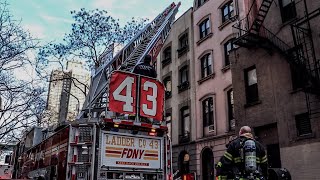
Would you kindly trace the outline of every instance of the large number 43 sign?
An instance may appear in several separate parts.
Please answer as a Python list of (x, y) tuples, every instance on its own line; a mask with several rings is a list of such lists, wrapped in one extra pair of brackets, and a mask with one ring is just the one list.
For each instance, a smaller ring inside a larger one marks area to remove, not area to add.
[[(137, 108), (137, 102), (139, 102), (140, 116), (152, 118), (159, 120), (161, 120), (163, 116), (164, 94), (164, 87), (162, 83), (154, 79), (149, 78), (141, 76), (139, 79), (137, 75), (125, 72), (115, 71), (111, 76), (109, 96), (109, 109), (112, 111), (125, 114), (136, 114)], [(140, 83), (140, 87), (136, 86)]]

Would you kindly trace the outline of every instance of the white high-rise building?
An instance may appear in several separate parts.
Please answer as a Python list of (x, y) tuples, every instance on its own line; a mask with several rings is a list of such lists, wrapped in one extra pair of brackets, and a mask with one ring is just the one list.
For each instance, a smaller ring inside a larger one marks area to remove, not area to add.
[(48, 123), (43, 125), (47, 126), (56, 125), (60, 121), (73, 121), (76, 117), (79, 111), (80, 111), (85, 100), (86, 94), (88, 92), (88, 88), (90, 84), (90, 73), (83, 66), (82, 62), (72, 61), (67, 61), (67, 67), (65, 71), (59, 70), (53, 70), (51, 74), (48, 95), (47, 106), (48, 114), (45, 122)]
[(82, 108), (82, 106), (85, 100), (86, 94), (87, 94), (89, 90), (90, 80), (90, 72), (86, 70), (81, 62), (69, 61), (67, 64), (67, 71), (72, 73), (71, 74), (72, 78), (71, 82), (70, 97), (69, 95), (68, 111), (67, 120), (71, 121), (74, 120), (78, 113)]

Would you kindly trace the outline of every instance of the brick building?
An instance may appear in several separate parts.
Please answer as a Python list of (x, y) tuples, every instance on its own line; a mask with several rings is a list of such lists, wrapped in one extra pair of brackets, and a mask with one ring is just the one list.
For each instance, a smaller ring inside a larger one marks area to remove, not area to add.
[(243, 125), (249, 125), (254, 128), (255, 134), (267, 149), (269, 166), (275, 168), (284, 167), (290, 170), (293, 179), (318, 179), (320, 175), (320, 152), (320, 74), (319, 66), (320, 56), (320, 23), (320, 1), (314, 0), (303, 0), (299, 1), (289, 0), (266, 0), (252, 1), (248, 0), (244, 6), (246, 16), (241, 16), (234, 26), (234, 30), (237, 34), (237, 38), (232, 42), (237, 46), (231, 53), (231, 66), (234, 95), (235, 116), (237, 120), (237, 129)]

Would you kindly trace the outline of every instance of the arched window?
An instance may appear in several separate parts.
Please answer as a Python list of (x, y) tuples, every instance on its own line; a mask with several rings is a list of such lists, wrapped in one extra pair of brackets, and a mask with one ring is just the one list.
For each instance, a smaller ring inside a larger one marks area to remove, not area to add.
[(205, 180), (213, 179), (214, 177), (214, 162), (213, 153), (211, 149), (209, 148), (205, 148), (202, 153), (202, 159), (201, 157), (202, 165), (202, 179)]
[(201, 78), (204, 78), (212, 74), (213, 73), (212, 66), (212, 57), (211, 53), (208, 53), (201, 57)]
[(202, 115), (203, 121), (204, 135), (209, 135), (209, 133), (214, 131), (214, 110), (213, 101), (213, 97), (208, 97), (202, 101)]
[(236, 45), (232, 42), (236, 39), (234, 38), (231, 39), (224, 44), (225, 61), (225, 63), (224, 65), (226, 66), (230, 65), (230, 58), (229, 60), (230, 51), (231, 51), (236, 48)]
[(207, 18), (206, 19), (202, 21), (199, 25), (200, 39), (204, 38), (205, 37), (211, 32), (210, 25), (210, 20), (211, 19)]

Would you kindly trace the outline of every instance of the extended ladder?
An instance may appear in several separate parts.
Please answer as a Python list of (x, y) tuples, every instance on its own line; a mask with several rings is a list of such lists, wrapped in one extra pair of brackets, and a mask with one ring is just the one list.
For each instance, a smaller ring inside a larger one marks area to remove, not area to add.
[(180, 3), (177, 4), (173, 3), (168, 7), (160, 14), (150, 23), (145, 26), (128, 44), (110, 61), (105, 62), (99, 67), (95, 71), (95, 73), (92, 77), (89, 92), (84, 103), (82, 111), (78, 118), (84, 117), (85, 114), (89, 113), (89, 114), (93, 113), (93, 117), (98, 117), (101, 113), (105, 111), (107, 107), (108, 96), (110, 75), (113, 70), (121, 70), (125, 71), (132, 72), (135, 66), (140, 63), (147, 54), (150, 54), (153, 48), (160, 43), (162, 45), (170, 30), (176, 14), (180, 5)]

